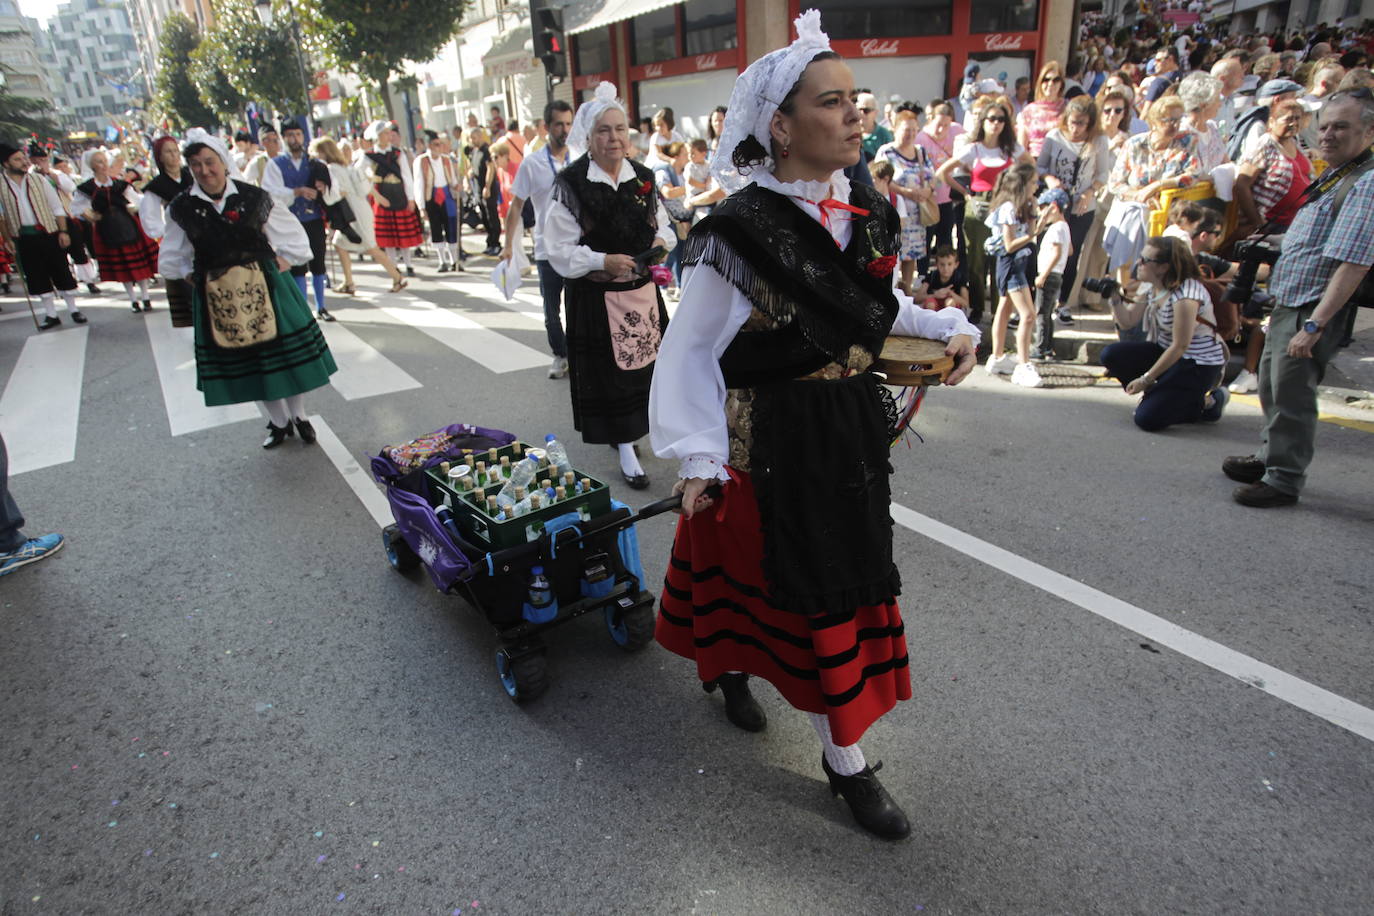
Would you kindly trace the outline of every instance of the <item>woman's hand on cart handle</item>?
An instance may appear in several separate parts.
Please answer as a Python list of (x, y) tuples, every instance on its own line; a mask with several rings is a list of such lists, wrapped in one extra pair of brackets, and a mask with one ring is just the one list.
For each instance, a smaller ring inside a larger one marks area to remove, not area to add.
[(955, 365), (945, 381), (946, 385), (956, 385), (969, 375), (976, 364), (976, 349), (971, 336), (966, 334), (957, 334), (950, 338), (944, 353), (955, 358)]
[[(699, 478), (678, 479), (673, 488), (673, 494), (681, 494), (681, 506), (676, 510), (688, 520), (697, 512), (709, 509), (714, 503), (714, 499), (705, 492), (717, 482), (713, 479)], [(718, 486), (714, 492), (719, 493)]]

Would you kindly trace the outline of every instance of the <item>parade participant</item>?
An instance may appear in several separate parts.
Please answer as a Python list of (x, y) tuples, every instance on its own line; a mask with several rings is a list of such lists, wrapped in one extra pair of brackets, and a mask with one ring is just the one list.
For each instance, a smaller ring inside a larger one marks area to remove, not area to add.
[(505, 243), (500, 260), (509, 261), (513, 255), (515, 241), (518, 237), (519, 215), (526, 201), (532, 201), (535, 210), (534, 241), (534, 255), (544, 307), (546, 334), (553, 359), (548, 372), (550, 378), (563, 378), (568, 372), (567, 345), (560, 313), (564, 287), (563, 277), (550, 265), (544, 226), (555, 179), (569, 161), (568, 137), (573, 123), (573, 110), (570, 104), (561, 100), (553, 100), (545, 107), (544, 122), (547, 128), (547, 144), (522, 162), (512, 188), (513, 197), (505, 226)]
[(1219, 420), (1228, 396), (1220, 384), (1226, 359), (1226, 347), (1217, 331), (1214, 305), (1204, 285), (1190, 245), (1174, 237), (1153, 237), (1145, 244), (1136, 273), (1140, 282), (1150, 284), (1149, 298), (1140, 294), (1135, 301), (1114, 297), (1113, 305), (1119, 327), (1133, 327), (1144, 322), (1147, 340), (1112, 343), (1100, 355), (1107, 376), (1119, 380), (1128, 395), (1143, 395), (1132, 416), (1139, 429), (1155, 432), (1174, 424)]
[(457, 203), (461, 178), (457, 165), (445, 149), (445, 142), (436, 132), (427, 130), (427, 151), (415, 159), (413, 183), (425, 208), (426, 218), (430, 226), (432, 240), (439, 254), (440, 264), (437, 272), (450, 272), (458, 267), (458, 212)]
[(104, 280), (122, 283), (134, 312), (152, 310), (147, 284), (157, 273), (158, 246), (144, 232), (138, 220), (128, 209), (139, 205), (139, 194), (128, 182), (111, 176), (107, 154), (99, 149), (86, 151), (83, 164), (92, 177), (78, 186), (72, 204), (73, 211), (93, 225), (92, 240), (101, 276)]
[(1306, 482), (1306, 471), (1314, 453), (1318, 415), (1317, 388), (1340, 343), (1339, 329), (1353, 296), (1374, 261), (1374, 181), (1370, 150), (1374, 142), (1374, 101), (1368, 92), (1336, 93), (1321, 107), (1318, 151), (1329, 169), (1311, 187), (1283, 239), (1282, 252), (1271, 274), (1268, 290), (1276, 301), (1259, 367), (1259, 393), (1264, 416), (1260, 450), (1256, 455), (1228, 457), (1221, 468), (1229, 477), (1246, 485), (1234, 491), (1233, 498), (1243, 505), (1262, 509), (1295, 504)]
[(622, 475), (631, 488), (647, 489), (649, 482), (632, 444), (648, 432), (649, 393), (658, 347), (668, 319), (658, 288), (635, 258), (660, 247), (665, 256), (677, 240), (666, 209), (658, 199), (651, 170), (627, 158), (628, 120), (613, 83), (601, 82), (593, 99), (582, 104), (574, 121), (568, 145), (588, 151), (557, 174), (546, 214), (545, 242), (550, 263), (566, 282), (568, 351), (573, 422), (586, 443), (607, 444), (618, 451)]
[(244, 179), (260, 187), (262, 186), (268, 163), (281, 153), (282, 147), (281, 138), (276, 129), (271, 123), (263, 122), (258, 129), (258, 135), (261, 142), (261, 147), (242, 169)]
[(246, 170), (247, 166), (257, 156), (257, 145), (254, 141), (251, 133), (246, 130), (238, 130), (234, 136), (234, 149), (231, 155), (235, 167), (242, 173)]
[(411, 264), (412, 250), (424, 242), (418, 211), (414, 203), (414, 194), (409, 163), (397, 144), (399, 133), (391, 122), (377, 122), (368, 128), (367, 136), (375, 141), (375, 149), (365, 154), (363, 162), (365, 175), (373, 185), (371, 200), (376, 240), (392, 260), (403, 263), (408, 276), (416, 275)]
[(46, 149), (36, 144), (30, 144), (29, 154), (32, 170), (48, 179), (56, 189), (68, 218), (68, 229), (72, 242), (67, 252), (74, 267), (74, 275), (79, 283), (84, 283), (91, 294), (100, 294), (100, 289), (97, 285), (98, 275), (91, 255), (89, 226), (82, 220), (73, 215), (71, 204), (76, 191), (76, 184), (69, 173), (70, 161), (58, 154), (49, 155)]
[[(146, 185), (139, 206), (139, 216), (145, 232), (150, 238), (160, 241), (165, 232), (165, 210), (176, 196), (190, 187), (193, 181), (188, 170), (183, 167), (181, 151), (175, 138), (165, 135), (152, 142), (153, 157), (159, 172)], [(181, 327), (192, 327), (190, 284), (184, 279), (168, 279), (165, 284), (172, 326)]]
[(310, 157), (306, 144), (306, 132), (301, 122), (293, 119), (282, 123), (281, 134), (288, 151), (273, 158), (264, 173), (261, 187), (270, 194), (278, 205), (289, 210), (301, 224), (310, 242), (312, 257), (307, 265), (292, 265), (291, 273), (302, 296), (308, 300), (305, 275), (308, 267), (313, 287), (317, 319), (324, 321), (335, 321), (326, 306), (325, 291), (327, 284), (326, 260), (327, 246), (322, 194), (330, 185), (330, 174), (326, 164)]
[(171, 204), (159, 261), (160, 272), (167, 278), (190, 278), (192, 283), (197, 385), (209, 407), (258, 400), (269, 417), (268, 435), (261, 446), (272, 449), (296, 432), (307, 445), (317, 438), (304, 408), (304, 393), (324, 385), (337, 366), (299, 288), (285, 274), (289, 264), (306, 264), (313, 255), (304, 228), (285, 207), (276, 206), (268, 192), (231, 176), (231, 158), (219, 139), (196, 127), (189, 131), (183, 152), (196, 183)]
[[(749, 675), (769, 680), (792, 706), (808, 713), (823, 745), (822, 771), (863, 828), (886, 839), (907, 835), (908, 819), (882, 786), (857, 743), (868, 727), (911, 692), (889, 513), (889, 418), (880, 379), (867, 371), (889, 332), (944, 339), (958, 363), (948, 382), (956, 383), (972, 369), (977, 332), (957, 309), (925, 310), (892, 287), (900, 225), (875, 189), (849, 182), (842, 171), (860, 161), (862, 129), (851, 70), (832, 50), (814, 9), (797, 19), (797, 41), (756, 61), (737, 79), (713, 171), (731, 194), (688, 237), (682, 300), (664, 343), (651, 397), (652, 438), (658, 455), (679, 460), (683, 503), (655, 636), (669, 650), (694, 661), (705, 690), (723, 689), (729, 721), (750, 732), (766, 728), (766, 717), (747, 687)], [(712, 482), (724, 482), (718, 505), (703, 493)]]
[(340, 201), (347, 201), (353, 217), (351, 226), (358, 240), (350, 239), (343, 231), (344, 227), (335, 222), (332, 242), (338, 255), (345, 282), (338, 292), (348, 295), (356, 294), (353, 276), (350, 252), (364, 252), (388, 273), (392, 280), (391, 292), (398, 292), (409, 285), (389, 256), (377, 246), (373, 225), (372, 209), (368, 200), (370, 184), (355, 167), (351, 166), (348, 155), (327, 136), (311, 141), (310, 154), (325, 163), (329, 170), (331, 181), (325, 197), (326, 206), (333, 207)]
[(38, 330), (46, 330), (61, 324), (54, 305), (54, 288), (61, 293), (73, 323), (84, 324), (88, 321), (76, 306), (74, 294), (77, 285), (69, 267), (64, 249), (71, 246), (67, 216), (56, 190), (48, 180), (31, 173), (28, 157), (22, 148), (0, 141), (0, 165), (3, 169), (5, 180), (0, 183), (0, 223), (3, 227), (4, 245), (18, 265), (28, 293), (39, 298), (46, 315)]

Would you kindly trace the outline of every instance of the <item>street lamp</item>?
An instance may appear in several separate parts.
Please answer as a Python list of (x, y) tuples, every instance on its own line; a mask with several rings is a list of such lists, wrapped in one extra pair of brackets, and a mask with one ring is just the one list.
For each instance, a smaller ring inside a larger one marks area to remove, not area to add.
[[(310, 95), (310, 89), (303, 57), (298, 22), (291, 3), (287, 0), (286, 6), (290, 14), (290, 25), (299, 74), (304, 92), (305, 107), (303, 111), (304, 122), (303, 126), (308, 140), (313, 133), (310, 123), (312, 119), (312, 101)], [(262, 25), (266, 28), (271, 28), (274, 22), (274, 12), (272, 0), (254, 0), (255, 11)]]

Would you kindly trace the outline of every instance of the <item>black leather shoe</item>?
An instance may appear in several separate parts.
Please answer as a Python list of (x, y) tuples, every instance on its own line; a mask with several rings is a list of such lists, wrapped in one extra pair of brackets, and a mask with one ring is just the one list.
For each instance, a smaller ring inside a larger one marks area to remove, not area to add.
[(416, 275), (413, 267), (407, 265), (405, 269), (407, 277), (415, 277)]
[(147, 312), (152, 311), (153, 307), (151, 300), (145, 299), (142, 303), (142, 311)]
[(330, 322), (336, 321), (336, 318), (326, 309), (321, 309), (317, 311), (317, 319), (321, 321)]
[(1298, 495), (1283, 492), (1267, 484), (1260, 482), (1237, 488), (1233, 493), (1233, 497), (1236, 502), (1249, 507), (1262, 508), (1271, 508), (1289, 506), (1296, 504), (1298, 500)]
[(644, 490), (649, 488), (650, 484), (647, 474), (641, 473), (637, 475), (631, 475), (622, 471), (622, 476), (629, 487), (636, 490)]
[(141, 309), (139, 304), (136, 300), (131, 303), (131, 309), (134, 314), (141, 314)]
[(289, 421), (285, 426), (278, 428), (269, 421), (267, 428), (269, 431), (268, 437), (263, 441), (262, 448), (267, 449), (274, 448), (279, 445), (287, 438), (293, 435), (292, 425)]
[(41, 331), (50, 329), (61, 325), (61, 319), (56, 316), (46, 316), (40, 324), (38, 329)]
[(89, 321), (80, 310), (71, 312), (71, 318), (74, 323), (80, 325), (85, 324)]
[(1241, 483), (1250, 484), (1260, 482), (1265, 472), (1265, 464), (1253, 455), (1248, 456), (1231, 456), (1224, 459), (1222, 466), (1223, 473), (1231, 479)]
[(744, 730), (751, 732), (759, 732), (764, 730), (767, 724), (766, 715), (752, 695), (748, 686), (748, 675), (741, 673), (726, 673), (712, 681), (703, 682), (703, 689), (708, 693), (712, 693), (719, 687), (723, 695), (727, 717), (731, 723)]
[(295, 429), (301, 439), (303, 444), (307, 445), (312, 444), (316, 441), (317, 437), (316, 433), (311, 423), (306, 419), (296, 419), (294, 422)]
[(94, 283), (86, 283), (88, 292), (94, 295), (99, 295), (101, 292), (101, 288)]
[(866, 830), (882, 839), (893, 840), (902, 839), (910, 833), (910, 824), (905, 814), (888, 793), (877, 778), (876, 773), (882, 766), (881, 762), (850, 776), (841, 776), (833, 771), (823, 756), (822, 765), (830, 784), (833, 797), (843, 795), (857, 823)]

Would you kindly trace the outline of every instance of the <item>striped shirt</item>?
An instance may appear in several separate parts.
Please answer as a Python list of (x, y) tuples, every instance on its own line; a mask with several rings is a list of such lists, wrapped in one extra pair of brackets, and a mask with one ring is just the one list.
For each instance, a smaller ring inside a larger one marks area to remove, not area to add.
[(1374, 170), (1361, 176), (1345, 199), (1336, 220), (1331, 220), (1331, 211), (1336, 195), (1335, 188), (1313, 203), (1300, 208), (1284, 237), (1282, 253), (1275, 266), (1269, 284), (1269, 291), (1281, 306), (1299, 308), (1318, 302), (1340, 263), (1351, 263), (1367, 267), (1374, 263)]
[[(1187, 280), (1178, 287), (1167, 294), (1161, 303), (1155, 304), (1153, 310), (1153, 331), (1150, 338), (1166, 349), (1172, 345), (1175, 310), (1175, 303), (1182, 299), (1190, 299), (1199, 302), (1198, 317), (1215, 325), (1216, 320), (1211, 298), (1205, 287), (1198, 280)], [(1192, 338), (1182, 358), (1192, 359), (1200, 365), (1222, 365), (1225, 361), (1225, 353), (1221, 340), (1211, 327), (1199, 320), (1195, 326)]]

